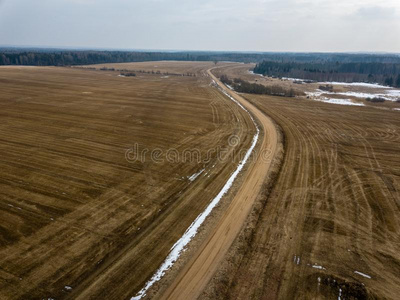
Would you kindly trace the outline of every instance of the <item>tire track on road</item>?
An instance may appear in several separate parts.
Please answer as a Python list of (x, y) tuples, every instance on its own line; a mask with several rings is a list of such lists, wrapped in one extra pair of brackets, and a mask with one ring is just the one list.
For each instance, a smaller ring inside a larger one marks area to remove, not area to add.
[(257, 108), (239, 95), (228, 89), (212, 74), (211, 69), (206, 72), (218, 85), (223, 91), (232, 97), (248, 110), (258, 121), (264, 133), (263, 139), (259, 151), (266, 151), (272, 154), (268, 160), (264, 159), (261, 155), (258, 155), (256, 160), (252, 162), (241, 186), (231, 203), (214, 230), (212, 231), (167, 290), (162, 297), (162, 299), (196, 299), (200, 294), (215, 272), (217, 268), (240, 231), (257, 197), (261, 191), (262, 185), (270, 170), (272, 159), (275, 156), (278, 142), (278, 134), (275, 126), (270, 118), (268, 117)]

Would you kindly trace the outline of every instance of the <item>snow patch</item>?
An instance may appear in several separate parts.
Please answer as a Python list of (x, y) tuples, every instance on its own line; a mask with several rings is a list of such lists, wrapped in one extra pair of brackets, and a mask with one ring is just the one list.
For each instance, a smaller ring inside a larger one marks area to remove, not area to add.
[(355, 91), (339, 92), (335, 92), (323, 91), (319, 89), (318, 89), (314, 92), (306, 92), (307, 95), (311, 97), (319, 97), (324, 94), (325, 95), (337, 95), (351, 97), (366, 99), (367, 98), (382, 98), (389, 101), (396, 101), (400, 99), (400, 90), (392, 89), (388, 87), (381, 86), (381, 88), (387, 89), (379, 93), (353, 92)]
[(339, 99), (329, 98), (326, 98), (321, 100), (321, 101), (327, 103), (343, 105), (356, 106), (366, 106), (364, 105), (366, 104), (353, 102), (349, 99)]
[(395, 97), (399, 97), (400, 99), (400, 90), (387, 90), (386, 92), (390, 95)]
[(195, 179), (205, 171), (205, 169), (200, 170), (198, 173), (196, 173), (194, 174), (189, 177), (188, 176), (189, 181), (193, 182)]
[(320, 266), (316, 264), (315, 264), (311, 266), (313, 267), (313, 268), (322, 270), (326, 270), (327, 269), (322, 266)]
[(248, 73), (252, 75), (263, 77), (265, 77), (261, 74), (254, 73), (254, 71), (250, 71), (249, 69)]
[(368, 275), (364, 273), (358, 271), (354, 271), (354, 273), (355, 273), (369, 279), (371, 279), (371, 276)]
[(313, 82), (312, 80), (308, 80), (295, 78), (285, 77), (283, 77), (280, 79), (294, 82), (299, 82), (304, 83), (309, 82)]
[(389, 89), (388, 94), (374, 93), (354, 92), (342, 92), (334, 93), (328, 92), (325, 94), (336, 95), (340, 95), (353, 97), (366, 99), (367, 98), (382, 98), (389, 101), (396, 101), (399, 96), (400, 98), (400, 94), (396, 93), (400, 91), (390, 90)]
[(352, 86), (364, 87), (371, 88), (379, 88), (386, 89), (389, 87), (374, 83), (354, 82), (352, 83), (338, 82), (319, 82), (319, 84), (337, 85)]
[(335, 94), (333, 93), (329, 93), (319, 90), (315, 91), (317, 92), (306, 92), (306, 94), (314, 100), (328, 103), (341, 105), (360, 106), (365, 106), (365, 104), (361, 103), (357, 103), (352, 101), (349, 99), (339, 99), (333, 98), (321, 97), (322, 94)]

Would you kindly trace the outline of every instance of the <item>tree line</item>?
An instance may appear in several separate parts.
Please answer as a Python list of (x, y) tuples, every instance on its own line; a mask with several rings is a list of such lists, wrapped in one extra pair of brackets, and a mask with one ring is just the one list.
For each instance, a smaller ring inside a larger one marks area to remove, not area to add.
[[(230, 61), (247, 63), (252, 62), (259, 63), (266, 61), (282, 64), (291, 64), (295, 63), (304, 64), (334, 64), (338, 62), (342, 64), (356, 63), (400, 64), (400, 56), (393, 54), (353, 54), (331, 53), (255, 53), (233, 52), (191, 51), (170, 52), (164, 51), (155, 52), (149, 51), (102, 51), (51, 49), (23, 48), (0, 48), (0, 65), (22, 65), (45, 66), (60, 66), (131, 62), (166, 60), (191, 61)], [(306, 68), (315, 69), (312, 65)]]
[(348, 63), (334, 62), (309, 62), (305, 63), (293, 62), (284, 62), (264, 61), (257, 64), (253, 73), (261, 74), (265, 76), (276, 77), (280, 78), (285, 77), (316, 81), (321, 82), (328, 81), (349, 82), (357, 82), (378, 83), (384, 85), (395, 87), (400, 87), (400, 63), (365, 62), (352, 62)]
[(236, 91), (236, 92), (254, 94), (267, 95), (287, 97), (294, 97), (301, 94), (291, 88), (285, 88), (281, 86), (276, 85), (272, 86), (265, 86), (260, 84), (247, 82), (239, 78), (236, 78), (232, 80), (228, 78), (228, 76), (224, 74), (220, 76), (220, 81), (226, 85), (227, 85)]

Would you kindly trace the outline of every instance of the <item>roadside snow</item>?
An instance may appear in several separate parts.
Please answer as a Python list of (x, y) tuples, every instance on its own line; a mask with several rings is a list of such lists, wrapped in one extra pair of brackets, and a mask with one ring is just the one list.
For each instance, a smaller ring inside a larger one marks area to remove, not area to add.
[(206, 218), (212, 211), (223, 197), (230, 189), (238, 175), (246, 164), (256, 145), (258, 140), (260, 131), (258, 126), (253, 117), (247, 109), (235, 99), (222, 89), (220, 90), (249, 114), (256, 128), (256, 133), (253, 138), (252, 143), (243, 160), (239, 164), (236, 170), (232, 174), (219, 193), (211, 202), (207, 207), (196, 219), (190, 226), (179, 240), (172, 247), (169, 254), (166, 259), (150, 280), (145, 285), (138, 293), (136, 296), (131, 298), (131, 300), (138, 300), (145, 296), (148, 290), (155, 282), (159, 281), (178, 259), (189, 243), (196, 234), (200, 226), (202, 225)]

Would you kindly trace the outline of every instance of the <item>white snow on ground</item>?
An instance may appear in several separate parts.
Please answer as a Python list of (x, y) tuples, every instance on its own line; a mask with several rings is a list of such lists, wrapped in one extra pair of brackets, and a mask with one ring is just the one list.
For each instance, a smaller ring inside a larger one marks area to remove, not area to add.
[(206, 170), (204, 169), (201, 170), (197, 173), (194, 174), (187, 178), (192, 182), (200, 175)]
[[(389, 89), (391, 87), (381, 85), (379, 84), (359, 82), (348, 83), (342, 82), (317, 82), (318, 84), (333, 85), (352, 86), (358, 87), (375, 88)], [(296, 81), (307, 81), (309, 80), (297, 78), (283, 77), (282, 78), (283, 80)]]
[(280, 79), (285, 80), (294, 81), (298, 81), (303, 83), (307, 81), (308, 82), (313, 81), (311, 80), (301, 79), (295, 78), (283, 77)]
[(329, 103), (334, 104), (344, 105), (357, 106), (366, 106), (362, 103), (358, 103), (354, 102), (349, 99), (337, 99), (333, 98), (321, 97), (322, 94), (335, 94), (333, 93), (327, 93), (323, 91), (319, 90), (315, 91), (317, 92), (306, 92), (307, 95), (313, 98), (313, 100)]
[(247, 71), (252, 75), (264, 77), (262, 74), (257, 74), (253, 72), (255, 71)]
[(400, 99), (400, 90), (388, 90), (387, 93), (392, 96), (399, 97)]
[[(363, 99), (370, 98), (382, 98), (389, 101), (397, 101), (400, 97), (400, 90), (387, 90), (385, 94), (381, 93), (377, 93), (353, 92), (352, 91), (346, 92), (331, 92), (323, 91), (318, 89), (314, 92), (305, 92), (308, 96), (316, 98), (321, 97), (321, 95), (333, 95), (331, 96), (337, 95), (351, 97), (359, 98)], [(326, 100), (330, 98), (323, 97), (319, 100)], [(354, 105), (360, 105), (362, 104), (358, 103)], [(334, 99), (337, 100), (343, 100), (341, 99)], [(344, 104), (342, 103), (336, 103), (339, 104)], [(352, 104), (347, 104), (350, 105)]]
[(227, 84), (226, 85), (230, 90), (234, 90), (233, 87)]
[(394, 110), (400, 111), (400, 108), (394, 108)]
[(313, 97), (318, 97), (325, 93), (324, 91), (318, 89), (314, 92), (305, 92), (308, 96)]
[(138, 293), (136, 296), (131, 298), (131, 300), (138, 300), (145, 296), (148, 290), (155, 282), (159, 281), (172, 266), (180, 256), (194, 236), (196, 235), (199, 228), (202, 225), (206, 218), (216, 206), (222, 198), (230, 189), (236, 178), (246, 164), (256, 145), (258, 140), (260, 131), (253, 117), (248, 110), (235, 99), (223, 90), (220, 90), (249, 114), (256, 127), (256, 133), (253, 138), (252, 143), (243, 160), (239, 164), (236, 170), (232, 174), (219, 193), (211, 202), (207, 207), (196, 219), (190, 226), (179, 240), (172, 247), (169, 254), (166, 259), (150, 280), (145, 285)]
[(356, 92), (340, 92), (336, 93), (332, 92), (328, 92), (325, 94), (336, 95), (340, 95), (353, 97), (366, 99), (367, 98), (382, 98), (389, 101), (396, 101), (399, 97), (400, 99), (400, 94), (396, 93), (400, 91), (394, 90), (392, 90), (387, 92), (389, 92), (389, 94), (380, 94), (382, 93), (376, 94), (372, 93)]
[(314, 268), (322, 270), (326, 270), (327, 269), (322, 266), (320, 266), (316, 264), (315, 264), (311, 266), (313, 267), (311, 268)]
[(341, 82), (319, 82), (319, 84), (337, 85), (351, 86), (355, 86), (373, 88), (379, 88), (388, 89), (389, 87), (377, 84), (368, 83), (358, 82), (349, 83)]
[(325, 99), (321, 99), (321, 101), (327, 103), (343, 105), (358, 106), (366, 106), (364, 105), (366, 104), (353, 102), (349, 99), (341, 99), (327, 98), (323, 98)]
[(357, 271), (355, 271), (353, 272), (366, 278), (372, 279), (370, 278), (372, 277), (364, 273)]

